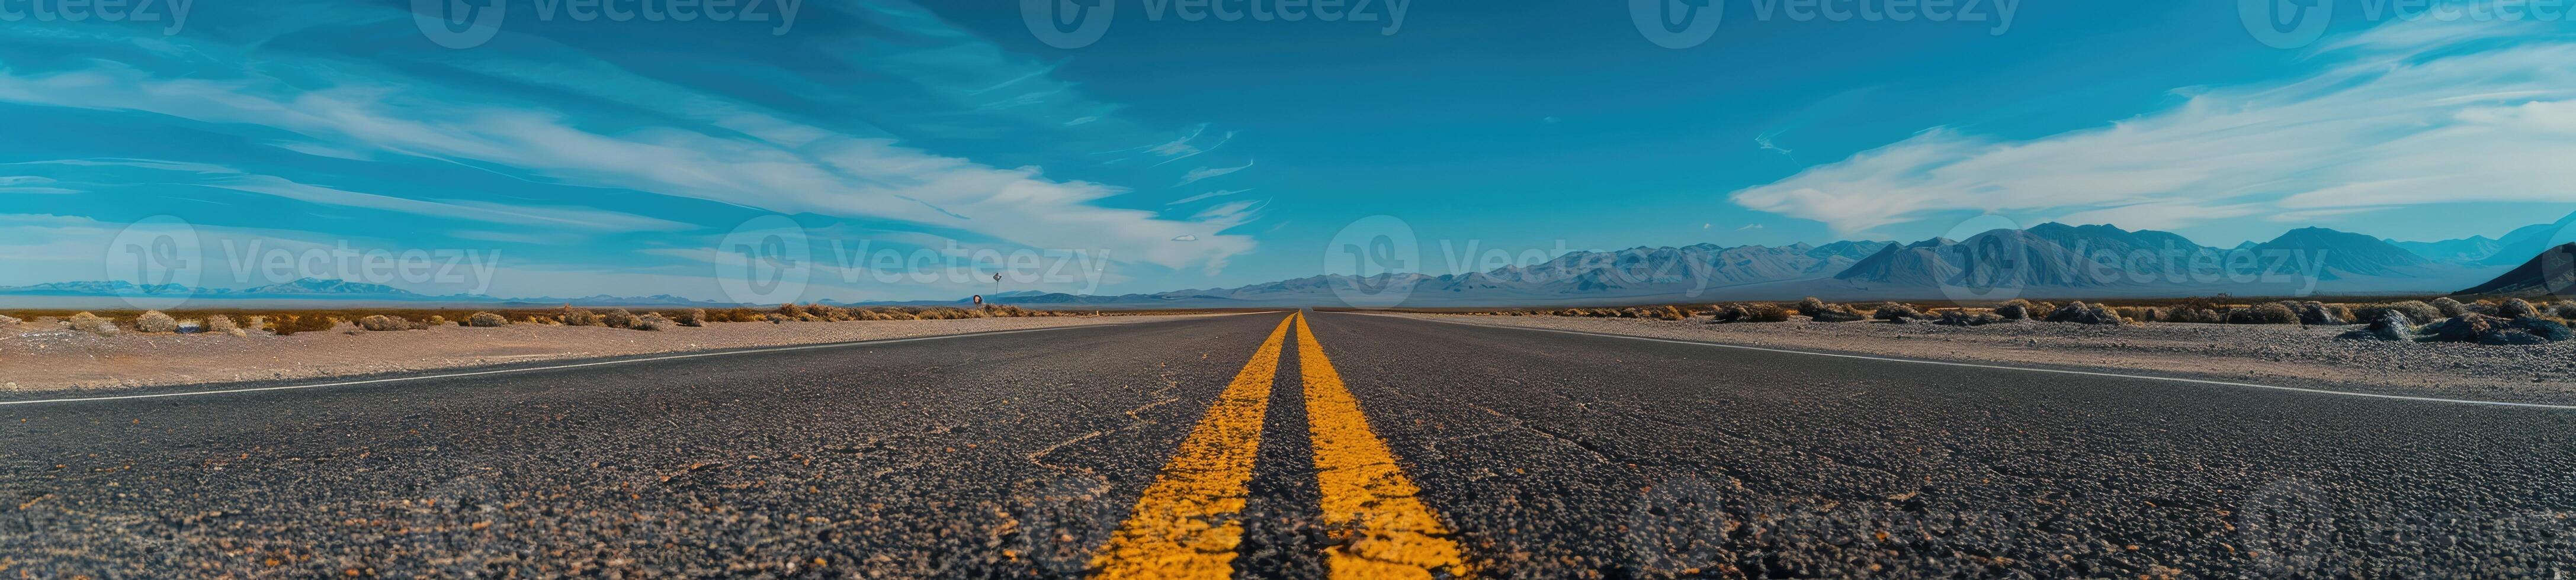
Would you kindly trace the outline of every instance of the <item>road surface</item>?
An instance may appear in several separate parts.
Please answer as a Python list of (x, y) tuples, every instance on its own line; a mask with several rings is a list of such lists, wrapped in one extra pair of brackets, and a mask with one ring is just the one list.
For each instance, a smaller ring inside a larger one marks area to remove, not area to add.
[(842, 577), (1294, 577), (2039, 576), (2399, 576), (2560, 577), (2576, 565), (2576, 411), (2385, 399), (2153, 380), (1876, 361), (1334, 313), (1266, 313), (313, 388), (112, 400), (0, 405), (0, 577), (730, 575)]

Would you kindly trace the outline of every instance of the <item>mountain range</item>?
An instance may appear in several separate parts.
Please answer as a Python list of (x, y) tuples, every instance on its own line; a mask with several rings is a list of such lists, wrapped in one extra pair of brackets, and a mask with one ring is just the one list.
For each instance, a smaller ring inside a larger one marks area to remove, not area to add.
[[(2443, 294), (2459, 288), (2522, 288), (2544, 282), (2507, 280), (2545, 252), (2576, 241), (2576, 214), (2555, 222), (2516, 229), (2502, 237), (2407, 243), (2318, 227), (2291, 230), (2273, 239), (2226, 247), (2204, 246), (2172, 232), (2054, 223), (1984, 232), (1963, 240), (1935, 238), (1909, 243), (1864, 240), (1778, 246), (1704, 244), (1572, 252), (1538, 263), (1459, 274), (1320, 275), (1235, 287), (1117, 295), (1083, 295), (1022, 290), (987, 295), (987, 302), (1057, 308), (1187, 308), (1336, 306), (1356, 303), (1344, 297), (1401, 297), (1400, 305), (1411, 307), (1597, 305), (1733, 300), (1776, 300), (1812, 296), (1833, 300), (1939, 299), (1944, 297), (2123, 298), (2228, 294), (2247, 296)], [(617, 306), (731, 306), (674, 296), (550, 298), (499, 298), (477, 295), (426, 296), (383, 285), (303, 278), (292, 282), (240, 289), (141, 286), (122, 281), (72, 282), (0, 288), (0, 300), (23, 302), (33, 298), (89, 298), (183, 294), (222, 300), (298, 301)], [(858, 302), (854, 304), (953, 304), (959, 301)]]
[(1237, 287), (1108, 296), (1053, 294), (988, 297), (988, 301), (1033, 306), (1148, 307), (1260, 307), (1343, 304), (1338, 292), (1370, 295), (1379, 290), (1403, 291), (1402, 306), (1423, 307), (1643, 303), (1819, 297), (1831, 300), (1936, 299), (1954, 295), (2048, 298), (2124, 298), (2230, 294), (2245, 296), (2440, 294), (2488, 280), (2537, 253), (2537, 249), (2502, 264), (2514, 251), (2552, 239), (2571, 219), (2521, 229), (2499, 241), (2482, 238), (2436, 242), (2398, 242), (2324, 228), (2298, 228), (2273, 239), (2228, 247), (2204, 246), (2172, 232), (2049, 223), (2025, 229), (1998, 229), (1960, 240), (1936, 238), (1913, 242), (1844, 241), (1824, 245), (1643, 247), (1604, 252), (1573, 252), (1542, 263), (1458, 275), (1390, 274), (1368, 277), (1325, 275)]

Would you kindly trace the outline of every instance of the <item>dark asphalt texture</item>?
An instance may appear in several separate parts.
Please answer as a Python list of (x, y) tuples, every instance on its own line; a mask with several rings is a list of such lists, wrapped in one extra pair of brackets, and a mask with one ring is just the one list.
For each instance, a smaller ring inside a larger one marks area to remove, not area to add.
[[(2196, 384), (1845, 359), (1319, 312), (1310, 323), (1375, 429), (1480, 572), (1491, 577), (2134, 577), (2143, 576), (2558, 577), (2576, 565), (2576, 411), (2401, 401)], [(0, 577), (620, 576), (1077, 577), (1200, 417), (1284, 314), (1255, 314), (342, 387), (153, 399), (0, 406)], [(1323, 542), (1297, 372), (1278, 374), (1251, 491), (1237, 577), (1316, 577)]]

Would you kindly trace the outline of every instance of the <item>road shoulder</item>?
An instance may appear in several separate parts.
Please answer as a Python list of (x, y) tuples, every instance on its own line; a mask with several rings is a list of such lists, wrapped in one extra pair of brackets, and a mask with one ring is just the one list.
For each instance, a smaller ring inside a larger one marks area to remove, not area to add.
[(2343, 327), (2164, 325), (2107, 327), (2035, 322), (1964, 328), (1919, 324), (1785, 322), (1781, 323), (1711, 324), (1704, 320), (1671, 321), (1639, 319), (1403, 313), (1374, 313), (1386, 316), (1495, 327), (1558, 330), (1832, 354), (2236, 382), (2369, 394), (2543, 404), (2576, 404), (2576, 364), (2539, 347), (2497, 347), (2463, 344), (2384, 343), (2334, 340)]
[(649, 332), (601, 327), (514, 325), (497, 328), (434, 327), (420, 331), (368, 332), (348, 328), (288, 336), (150, 335), (131, 333), (108, 337), (62, 330), (0, 336), (0, 352), (8, 356), (8, 369), (0, 374), (0, 399), (12, 400), (165, 391), (178, 387), (366, 379), (449, 371), (545, 366), (663, 355), (886, 340), (1025, 330), (1140, 323), (1219, 315), (1189, 314), (932, 320), (759, 323), (719, 323)]

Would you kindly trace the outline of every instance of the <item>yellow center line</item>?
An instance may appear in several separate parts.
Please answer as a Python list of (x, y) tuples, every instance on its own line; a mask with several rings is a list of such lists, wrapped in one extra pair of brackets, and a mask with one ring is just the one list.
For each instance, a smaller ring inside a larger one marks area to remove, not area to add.
[(1461, 577), (1470, 574), (1459, 549), (1434, 511), (1417, 498), (1419, 490), (1402, 471), (1390, 449), (1372, 432), (1356, 399), (1349, 392), (1300, 313), (1291, 316), (1298, 333), (1298, 356), (1321, 495), (1322, 519), (1335, 541), (1326, 554), (1331, 578), (1431, 578), (1436, 572)]
[(1292, 316), (1274, 329), (1143, 494), (1128, 519), (1092, 559), (1097, 578), (1229, 578), (1244, 525), (1234, 517), (1245, 506), (1275, 372)]

